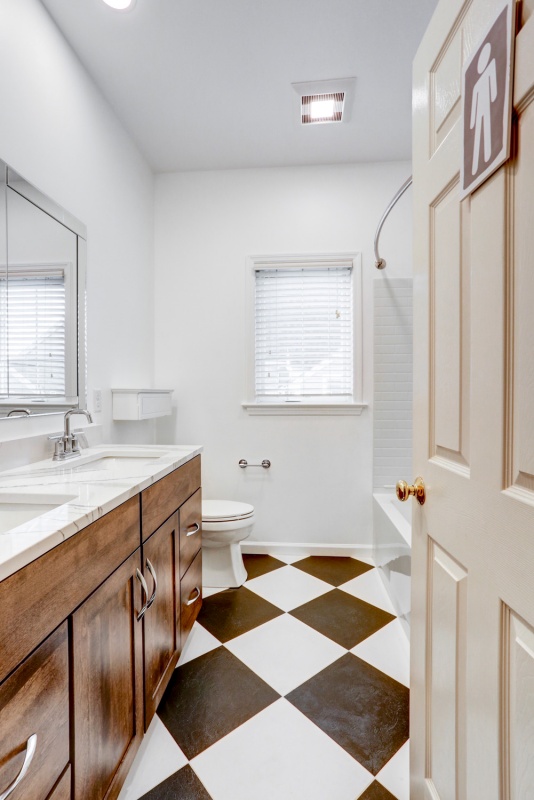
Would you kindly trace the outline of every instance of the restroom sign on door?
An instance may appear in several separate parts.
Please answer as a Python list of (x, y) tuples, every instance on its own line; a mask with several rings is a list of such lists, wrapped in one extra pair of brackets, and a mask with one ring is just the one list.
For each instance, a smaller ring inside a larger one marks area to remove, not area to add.
[(515, 18), (515, 0), (509, 0), (499, 13), (479, 46), (464, 65), (462, 75), (463, 95), (463, 152), (461, 168), (461, 198), (465, 197), (484, 182), (510, 155), (511, 103), (511, 88)]

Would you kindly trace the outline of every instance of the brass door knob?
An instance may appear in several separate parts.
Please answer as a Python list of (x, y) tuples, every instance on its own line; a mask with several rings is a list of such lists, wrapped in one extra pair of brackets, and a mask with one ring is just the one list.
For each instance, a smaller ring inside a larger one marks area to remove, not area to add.
[(424, 505), (426, 497), (424, 480), (420, 477), (415, 478), (414, 485), (409, 485), (405, 480), (399, 480), (396, 485), (396, 493), (399, 500), (403, 502), (407, 500), (410, 496), (414, 496), (420, 505)]

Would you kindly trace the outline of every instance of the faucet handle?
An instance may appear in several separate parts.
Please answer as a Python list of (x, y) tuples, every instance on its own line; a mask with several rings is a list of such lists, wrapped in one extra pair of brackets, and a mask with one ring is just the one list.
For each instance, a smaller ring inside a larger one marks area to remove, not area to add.
[(85, 448), (89, 447), (89, 445), (86, 434), (85, 435), (84, 429), (74, 430), (72, 435), (73, 437), (73, 448), (75, 442), (81, 446), (81, 447)]
[(65, 450), (65, 445), (64, 441), (63, 436), (49, 436), (48, 439), (55, 442), (54, 448), (53, 461), (62, 460)]

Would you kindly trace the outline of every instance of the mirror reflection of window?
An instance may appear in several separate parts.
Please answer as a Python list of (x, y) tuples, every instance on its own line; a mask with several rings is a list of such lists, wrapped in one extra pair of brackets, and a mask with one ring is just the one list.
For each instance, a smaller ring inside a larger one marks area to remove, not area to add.
[(8, 320), (7, 331), (8, 373), (7, 377), (9, 394), (27, 397), (44, 396), (64, 397), (66, 393), (66, 375), (65, 362), (66, 338), (65, 269), (56, 265), (39, 266), (35, 265), (23, 266), (10, 264), (8, 284)]
[(0, 312), (5, 309), (0, 326), (0, 395), (4, 397), (60, 400), (77, 394), (77, 336), (76, 235), (8, 186), (7, 191), (7, 274), (0, 271)]
[(6, 186), (2, 183), (0, 194), (0, 398), (7, 396), (7, 240), (6, 236), (7, 228), (5, 224), (6, 204)]

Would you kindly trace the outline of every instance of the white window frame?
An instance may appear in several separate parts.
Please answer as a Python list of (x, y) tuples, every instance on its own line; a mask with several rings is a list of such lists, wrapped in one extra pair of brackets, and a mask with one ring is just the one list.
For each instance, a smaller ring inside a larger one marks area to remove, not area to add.
[[(246, 342), (247, 346), (247, 380), (246, 393), (247, 401), (242, 403), (242, 408), (252, 415), (270, 416), (275, 415), (360, 415), (367, 404), (363, 402), (363, 340), (362, 315), (361, 252), (350, 253), (316, 254), (271, 255), (248, 256), (246, 272), (247, 318)], [(352, 272), (353, 312), (353, 394), (345, 401), (340, 399), (335, 401), (328, 398), (312, 402), (301, 401), (297, 402), (257, 402), (255, 392), (255, 272), (264, 269), (302, 269), (307, 267), (350, 267)]]

